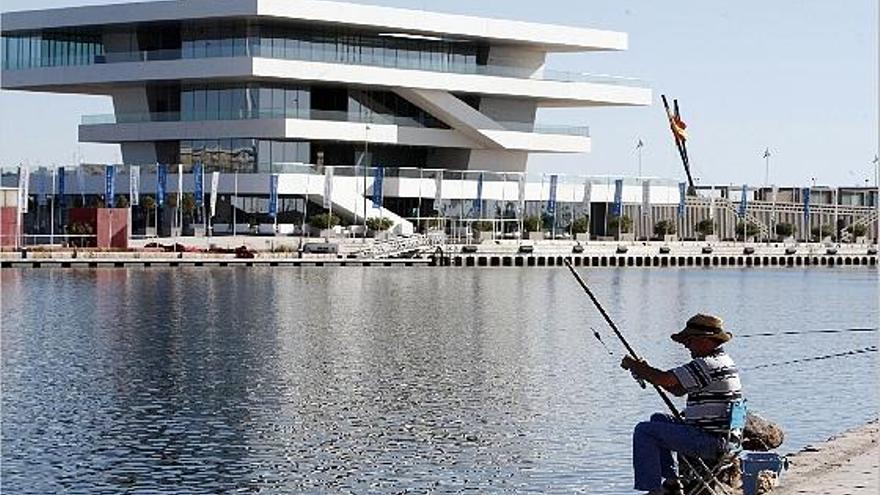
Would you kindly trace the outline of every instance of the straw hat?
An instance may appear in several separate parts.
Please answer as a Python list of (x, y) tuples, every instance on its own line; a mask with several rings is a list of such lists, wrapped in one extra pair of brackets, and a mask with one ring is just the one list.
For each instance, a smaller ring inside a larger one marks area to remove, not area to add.
[(679, 332), (672, 335), (672, 340), (679, 343), (684, 343), (687, 337), (698, 336), (712, 338), (717, 340), (721, 343), (727, 342), (734, 336), (723, 329), (723, 320), (717, 316), (706, 314), (696, 314), (688, 320), (684, 329)]

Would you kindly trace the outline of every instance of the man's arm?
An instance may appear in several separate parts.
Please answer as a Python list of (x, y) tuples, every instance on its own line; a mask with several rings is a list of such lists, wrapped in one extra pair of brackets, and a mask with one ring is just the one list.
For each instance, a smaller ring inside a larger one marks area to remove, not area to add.
[(639, 378), (661, 387), (676, 396), (682, 396), (686, 394), (686, 390), (681, 384), (678, 378), (672, 372), (660, 370), (651, 366), (646, 361), (637, 361), (626, 355), (621, 363), (621, 367), (630, 371), (634, 374), (636, 378)]

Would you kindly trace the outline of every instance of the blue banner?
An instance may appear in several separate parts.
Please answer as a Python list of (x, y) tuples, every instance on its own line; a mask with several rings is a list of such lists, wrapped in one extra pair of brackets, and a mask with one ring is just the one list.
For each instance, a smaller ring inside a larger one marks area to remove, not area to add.
[(270, 182), (269, 187), (270, 191), (269, 202), (269, 215), (273, 218), (277, 218), (278, 208), (278, 176), (274, 174), (270, 176)]
[(62, 168), (57, 169), (56, 176), (57, 174), (57, 184), (56, 199), (59, 206), (62, 207), (66, 206), (65, 190), (66, 186), (65, 170), (62, 166)]
[(41, 169), (36, 173), (36, 180), (37, 192), (36, 197), (38, 205), (43, 206), (47, 205), (47, 177), (48, 171)]
[(680, 199), (678, 207), (678, 215), (681, 219), (685, 216), (686, 208), (686, 199), (687, 183), (681, 182), (679, 186)]
[(194, 188), (195, 204), (197, 208), (201, 208), (203, 203), (204, 192), (203, 175), (203, 168), (201, 163), (196, 163), (193, 167)]
[(112, 164), (105, 167), (105, 208), (113, 208), (113, 202), (115, 195), (115, 168)]
[(615, 182), (614, 197), (614, 201), (612, 207), (612, 216), (617, 217), (621, 216), (622, 212), (622, 208), (623, 204), (622, 201), (623, 179), (616, 179)]
[(168, 172), (167, 165), (159, 164), (157, 168), (157, 202), (159, 206), (163, 206), (165, 202), (167, 190), (167, 174)]
[(556, 211), (557, 202), (557, 198), (558, 176), (554, 174), (550, 178), (550, 184), (548, 201), (547, 206), (547, 213), (550, 215), (555, 215)]
[(481, 172), (478, 177), (477, 182), (477, 189), (476, 196), (472, 204), (472, 208), (481, 215), (482, 213), (483, 186), (484, 178), (484, 174)]
[(384, 179), (385, 173), (383, 167), (376, 167), (374, 170), (374, 178), (372, 200), (373, 208), (381, 208), (383, 203), (384, 196), (383, 195)]
[(745, 184), (742, 186), (741, 199), (738, 212), (740, 217), (745, 217), (747, 209), (748, 203), (748, 188)]
[[(806, 223), (809, 223), (810, 217), (811, 188), (807, 187), (802, 189), (803, 202), (804, 206), (804, 219)], [(809, 232), (806, 233), (809, 234)]]

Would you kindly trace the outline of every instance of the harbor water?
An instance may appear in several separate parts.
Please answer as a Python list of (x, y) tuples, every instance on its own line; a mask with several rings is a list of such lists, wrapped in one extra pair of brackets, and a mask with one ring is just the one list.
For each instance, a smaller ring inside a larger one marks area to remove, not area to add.
[[(632, 426), (664, 406), (651, 390), (643, 390), (617, 366), (623, 351), (566, 268), (466, 269), (351, 267), (243, 268), (9, 269), (2, 270), (2, 492), (26, 494), (75, 493), (631, 493), (630, 447)], [(670, 367), (687, 359), (686, 352), (667, 337), (695, 312), (719, 313), (736, 337), (726, 348), (740, 366), (749, 407), (786, 428), (785, 453), (865, 422), (878, 414), (877, 351), (777, 366), (765, 365), (877, 346), (877, 330), (813, 333), (818, 330), (877, 329), (879, 288), (876, 270), (837, 269), (584, 269), (579, 270), (636, 349), (657, 366)], [(598, 329), (613, 356), (591, 334)]]

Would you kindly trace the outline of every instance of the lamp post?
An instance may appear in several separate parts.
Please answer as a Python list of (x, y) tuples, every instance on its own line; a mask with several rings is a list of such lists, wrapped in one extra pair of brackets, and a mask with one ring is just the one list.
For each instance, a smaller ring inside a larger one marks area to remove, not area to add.
[(642, 176), (642, 150), (644, 146), (644, 143), (642, 139), (639, 139), (636, 146), (636, 149), (638, 153), (638, 177), (641, 178)]
[(874, 159), (872, 160), (875, 170), (875, 182), (874, 184), (876, 192), (875, 201), (875, 207), (877, 214), (877, 222), (875, 236), (875, 242), (880, 246), (880, 158), (876, 153)]

